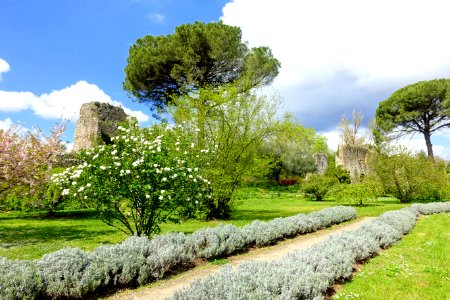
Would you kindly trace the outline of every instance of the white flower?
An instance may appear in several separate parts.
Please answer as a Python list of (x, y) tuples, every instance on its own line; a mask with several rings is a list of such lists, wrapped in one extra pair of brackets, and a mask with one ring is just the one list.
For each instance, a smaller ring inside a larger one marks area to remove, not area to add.
[(118, 150), (113, 150), (111, 153), (111, 155), (116, 155), (117, 151)]
[(78, 192), (82, 192), (84, 189), (84, 187), (80, 187), (77, 191)]
[(100, 166), (101, 171), (102, 170), (106, 170), (106, 167), (102, 165), (103, 166)]
[(158, 152), (161, 152), (161, 148), (159, 146), (157, 149)]
[(197, 181), (194, 177), (193, 182), (197, 182)]
[(87, 187), (91, 187), (91, 183), (87, 183), (86, 186)]
[(152, 165), (156, 168), (158, 167), (158, 164), (156, 164)]
[(187, 168), (187, 171), (190, 172), (193, 170), (191, 168)]
[(177, 176), (177, 174), (173, 174), (173, 176), (171, 177), (176, 178)]
[(163, 178), (162, 179), (163, 182), (167, 181), (167, 178), (165, 177)]
[(94, 160), (98, 158), (99, 155), (97, 154), (95, 155), (94, 155), (92, 159), (94, 159)]
[(148, 200), (150, 197), (150, 195), (146, 194), (145, 196)]
[(113, 163), (117, 166), (120, 166), (122, 164), (119, 162), (115, 162)]
[(163, 200), (163, 196), (161, 194), (159, 197), (159, 200)]
[(165, 190), (161, 190), (161, 194), (164, 194), (165, 192)]
[(194, 171), (197, 172), (198, 172), (198, 167), (194, 168)]
[(65, 189), (62, 191), (62, 195), (68, 195), (70, 191), (69, 189)]
[(193, 178), (193, 176), (191, 175), (187, 176), (190, 178)]
[(72, 181), (72, 185), (76, 185), (78, 183), (74, 181), (73, 183)]
[(126, 174), (130, 174), (132, 172), (130, 170), (126, 170), (125, 172)]
[(194, 148), (194, 143), (191, 143), (191, 148)]

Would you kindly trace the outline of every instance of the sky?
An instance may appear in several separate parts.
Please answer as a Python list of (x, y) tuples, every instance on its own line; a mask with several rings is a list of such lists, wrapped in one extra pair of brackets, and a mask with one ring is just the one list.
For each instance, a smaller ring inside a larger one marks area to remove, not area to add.
[[(353, 110), (362, 111), (367, 122), (373, 117), (379, 102), (388, 98), (395, 90), (418, 81), (439, 78), (450, 78), (450, 41), (448, 37), (450, 2), (443, 0), (398, 0), (394, 1), (328, 0), (233, 0), (39, 0), (0, 0), (0, 128), (6, 128), (14, 123), (30, 129), (36, 126), (46, 130), (61, 119), (70, 119), (64, 140), (72, 143), (79, 109), (83, 103), (96, 100), (122, 106), (126, 112), (136, 117), (144, 127), (154, 123), (148, 106), (133, 102), (122, 87), (129, 47), (139, 38), (148, 35), (164, 35), (173, 33), (176, 26), (197, 21), (212, 22), (222, 20), (225, 24), (240, 26), (244, 39), (252, 46), (269, 46), (281, 63), (280, 73), (271, 87), (284, 99), (284, 111), (293, 112), (304, 126), (313, 127), (327, 137), (331, 148), (335, 149), (338, 142), (336, 126), (343, 114), (350, 117)], [(435, 134), (432, 138), (435, 154), (450, 160), (450, 129)], [(399, 142), (415, 150), (426, 150), (423, 136), (415, 135)]]

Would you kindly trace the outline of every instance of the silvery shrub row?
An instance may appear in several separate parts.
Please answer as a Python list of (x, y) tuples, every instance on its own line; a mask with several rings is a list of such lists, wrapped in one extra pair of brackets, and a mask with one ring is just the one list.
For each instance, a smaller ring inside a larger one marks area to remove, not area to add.
[(196, 280), (188, 287), (174, 293), (170, 300), (195, 299), (209, 300), (218, 299), (324, 299), (325, 292), (333, 283), (347, 279), (351, 276), (355, 262), (367, 260), (380, 250), (395, 243), (412, 230), (419, 214), (429, 214), (450, 211), (450, 203), (433, 203), (416, 205), (403, 209), (386, 213), (356, 230), (342, 233), (303, 251), (294, 251), (281, 260), (269, 262), (255, 261), (244, 262), (235, 269), (226, 267), (216, 275), (200, 280)]
[(325, 209), (305, 215), (301, 214), (285, 218), (278, 218), (267, 222), (255, 221), (241, 228), (231, 225), (222, 225), (212, 228), (200, 229), (189, 236), (182, 233), (173, 233), (156, 236), (152, 239), (134, 236), (117, 245), (106, 245), (98, 247), (91, 252), (85, 252), (76, 248), (67, 248), (45, 255), (40, 259), (32, 261), (9, 260), (4, 258), (0, 258), (0, 299), (34, 299), (83, 298), (88, 294), (115, 287), (139, 285), (163, 277), (168, 271), (176, 271), (177, 267), (191, 263), (198, 258), (209, 258), (229, 255), (236, 252), (244, 250), (253, 245), (258, 246), (272, 244), (281, 239), (321, 229), (356, 217), (355, 208), (339, 206)]

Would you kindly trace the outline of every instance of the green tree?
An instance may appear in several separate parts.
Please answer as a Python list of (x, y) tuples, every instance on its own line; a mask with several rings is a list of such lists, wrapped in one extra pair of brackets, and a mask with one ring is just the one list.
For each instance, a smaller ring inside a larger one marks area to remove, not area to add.
[(423, 154), (413, 155), (403, 150), (396, 153), (380, 153), (373, 156), (370, 162), (370, 168), (373, 170), (380, 181), (386, 194), (390, 194), (397, 198), (403, 203), (418, 200), (439, 200), (449, 196), (450, 191), (449, 184), (450, 183), (448, 174), (446, 174), (445, 166), (442, 162), (437, 162)]
[(450, 127), (450, 79), (435, 79), (437, 80), (422, 81), (409, 85), (394, 92), (387, 100), (380, 102), (379, 106), (376, 112), (376, 129), (375, 136), (382, 137), (392, 133), (395, 136), (401, 136), (407, 134), (411, 134), (420, 133), (424, 136), (427, 148), (428, 156), (433, 158), (433, 152), (431, 140), (431, 135), (435, 132), (445, 127)]
[[(267, 165), (258, 160), (258, 151), (261, 147), (264, 140), (272, 134), (276, 121), (276, 113), (279, 103), (278, 99), (265, 97), (251, 92), (242, 93), (239, 87), (231, 84), (217, 89), (208, 89), (204, 88), (201, 92), (208, 101), (208, 105), (204, 105), (192, 97), (187, 96), (176, 99), (176, 105), (172, 107), (172, 112), (177, 123), (190, 122), (195, 128), (198, 136), (202, 135), (203, 145), (199, 145), (205, 149), (212, 149), (208, 153), (210, 162), (205, 166), (206, 178), (210, 179), (212, 199), (206, 199), (205, 204), (207, 208), (207, 218), (229, 218), (234, 191), (241, 185), (244, 178), (259, 172), (261, 168), (267, 169)], [(203, 131), (195, 127), (198, 124), (203, 124)]]
[[(211, 88), (238, 81), (241, 90), (245, 91), (254, 87), (268, 84), (277, 76), (280, 65), (279, 61), (273, 57), (269, 47), (261, 47), (249, 49), (246, 43), (241, 41), (241, 31), (239, 27), (226, 25), (220, 21), (209, 23), (196, 22), (192, 24), (185, 24), (175, 28), (175, 33), (164, 36), (154, 36), (148, 35), (137, 40), (135, 44), (129, 50), (128, 64), (125, 69), (126, 77), (123, 85), (125, 90), (139, 102), (148, 103), (159, 112), (163, 112), (176, 96), (191, 95), (203, 88)], [(201, 97), (195, 97), (199, 101), (208, 101)]]
[(281, 175), (288, 176), (303, 176), (316, 170), (314, 154), (323, 153), (328, 153), (326, 138), (317, 134), (313, 128), (306, 128), (294, 120), (294, 117), (290, 114), (286, 114), (281, 122), (279, 122), (273, 135), (266, 139), (262, 151), (271, 161), (271, 176), (273, 180), (279, 181)]

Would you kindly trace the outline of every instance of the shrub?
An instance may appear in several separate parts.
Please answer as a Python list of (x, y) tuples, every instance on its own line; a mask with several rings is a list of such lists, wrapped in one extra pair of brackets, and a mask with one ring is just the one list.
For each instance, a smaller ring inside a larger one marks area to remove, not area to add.
[(340, 184), (336, 185), (330, 190), (330, 194), (339, 202), (343, 202), (351, 204), (359, 205), (363, 205), (364, 203), (376, 201), (378, 197), (382, 195), (383, 193), (382, 187), (376, 179), (367, 176), (360, 182), (348, 184)]
[(323, 199), (328, 192), (337, 182), (334, 178), (325, 175), (319, 174), (312, 174), (302, 183), (302, 190), (307, 196), (312, 197), (319, 201)]
[(44, 286), (37, 272), (33, 261), (9, 260), (0, 256), (0, 299), (35, 299), (42, 294)]
[(285, 179), (281, 179), (279, 180), (279, 184), (283, 186), (288, 186), (296, 184), (298, 182), (294, 179), (292, 178), (289, 178)]
[(435, 161), (423, 155), (418, 155), (414, 156), (406, 152), (402, 152), (391, 155), (385, 154), (379, 154), (374, 156), (370, 163), (371, 167), (377, 175), (386, 193), (391, 194), (402, 202), (438, 200), (445, 198), (449, 195), (449, 186), (450, 180), (446, 172), (444, 164)]
[(177, 221), (183, 218), (193, 217), (197, 211), (201, 209), (200, 205), (208, 195), (209, 181), (202, 176), (201, 163), (205, 150), (196, 151), (192, 136), (188, 134), (181, 125), (174, 127), (164, 124), (147, 128), (140, 128), (135, 124), (128, 128), (118, 127), (119, 136), (112, 138), (113, 145), (102, 145), (84, 153), (81, 159), (82, 163), (67, 169), (63, 172), (54, 175), (53, 179), (62, 191), (62, 195), (68, 195), (90, 204), (95, 207), (101, 219), (107, 224), (115, 227), (127, 233), (141, 235), (151, 235), (160, 231), (159, 225), (167, 221)]

